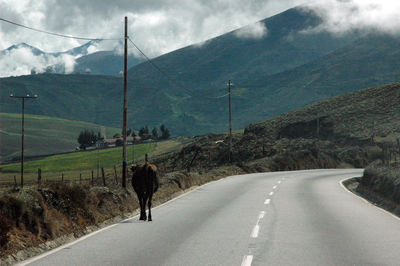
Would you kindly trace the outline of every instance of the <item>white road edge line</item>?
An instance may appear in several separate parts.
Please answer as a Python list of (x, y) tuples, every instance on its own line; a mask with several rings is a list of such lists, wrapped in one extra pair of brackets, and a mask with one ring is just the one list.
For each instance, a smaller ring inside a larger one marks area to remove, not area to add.
[(247, 255), (249, 256), (245, 256), (243, 259), (241, 266), (251, 266), (253, 258), (253, 255)]
[(270, 192), (269, 194), (271, 197), (274, 193), (275, 192)]
[(262, 220), (260, 219), (264, 218), (266, 212), (265, 211), (261, 211), (259, 215), (259, 218), (257, 219)]
[[(93, 232), (78, 239), (72, 242), (68, 243), (56, 248), (44, 253), (26, 260), (18, 263), (14, 265), (20, 266), (24, 266), (55, 253), (63, 249), (67, 248), (84, 240), (101, 232), (109, 229), (118, 225), (122, 223), (133, 219), (139, 216), (139, 214), (136, 215), (108, 226)], [(231, 176), (228, 176), (228, 177), (222, 178), (218, 180), (207, 183), (194, 189), (188, 191), (172, 199), (157, 206), (151, 209), (156, 209), (161, 207), (189, 194), (199, 189), (214, 183), (219, 182), (229, 177)]]
[(374, 207), (387, 214), (388, 214), (398, 220), (400, 220), (400, 218), (388, 211), (382, 208), (375, 205), (371, 202), (360, 196), (347, 189), (343, 183), (344, 182), (347, 180), (352, 179), (353, 177), (351, 178), (346, 178), (340, 181), (339, 183), (342, 188), (347, 192), (357, 197), (365, 203)]
[(271, 199), (270, 201), (270, 199), (266, 199), (264, 203), (266, 205), (270, 204)]
[(276, 189), (277, 187), (277, 185), (273, 186), (273, 189)]

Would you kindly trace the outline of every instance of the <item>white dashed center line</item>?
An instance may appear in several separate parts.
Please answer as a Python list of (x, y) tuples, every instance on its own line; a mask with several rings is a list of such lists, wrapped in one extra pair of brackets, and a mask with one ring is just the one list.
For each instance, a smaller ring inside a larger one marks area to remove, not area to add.
[[(257, 222), (253, 229), (251, 233), (251, 238), (257, 238), (259, 234), (260, 228), (260, 227), (259, 223), (261, 219), (263, 219), (266, 213), (265, 211), (261, 211), (258, 218)], [(253, 255), (248, 255), (243, 258), (243, 260), (241, 266), (251, 266), (253, 258)], [(265, 205), (267, 205), (271, 203), (271, 199), (267, 198), (264, 202)], [(273, 190), (276, 190), (278, 186), (279, 185), (275, 185), (274, 187), (273, 185)], [(269, 194), (270, 196), (274, 195), (274, 192), (272, 190)], [(277, 184), (281, 184), (283, 180), (279, 180)]]
[(261, 219), (265, 216), (265, 211), (261, 211), (260, 213), (256, 224), (252, 231), (251, 236), (253, 238), (257, 238), (259, 233), (260, 228), (259, 223)]
[(250, 266), (252, 262), (253, 258), (253, 256), (251, 255), (247, 255), (249, 256), (245, 256), (242, 262), (241, 266)]
[(251, 236), (253, 238), (257, 238), (259, 233), (260, 226), (257, 224), (256, 224), (252, 231)]

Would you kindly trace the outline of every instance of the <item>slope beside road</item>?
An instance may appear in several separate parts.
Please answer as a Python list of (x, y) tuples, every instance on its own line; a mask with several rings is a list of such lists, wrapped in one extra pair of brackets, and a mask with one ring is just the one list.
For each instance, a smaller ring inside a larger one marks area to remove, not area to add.
[(392, 216), (369, 204), (345, 190), (340, 184), (340, 180), (362, 175), (362, 170), (354, 169), (345, 170), (319, 170), (254, 174), (230, 177), (210, 183), (152, 210), (154, 222), (139, 222), (137, 217), (121, 222), (75, 242), (64, 246), (51, 252), (21, 263), (21, 265), (202, 265), (208, 264), (219, 265), (326, 265), (396, 265), (400, 260), (400, 221)]

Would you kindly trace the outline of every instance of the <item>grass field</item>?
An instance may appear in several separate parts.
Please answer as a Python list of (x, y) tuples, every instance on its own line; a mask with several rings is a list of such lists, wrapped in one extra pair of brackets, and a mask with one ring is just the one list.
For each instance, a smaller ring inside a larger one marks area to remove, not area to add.
[[(94, 170), (97, 177), (97, 169), (106, 168), (106, 172), (113, 172), (114, 165), (120, 166), (122, 162), (122, 147), (115, 148), (77, 152), (67, 154), (55, 155), (38, 160), (30, 161), (24, 163), (24, 170), (25, 180), (36, 180), (38, 168), (42, 169), (42, 175), (48, 180), (59, 179), (63, 173), (66, 179), (78, 179), (81, 172), (87, 179), (91, 175), (91, 171)], [(178, 140), (171, 140), (156, 143), (140, 144), (127, 147), (127, 162), (131, 163), (134, 155), (135, 161), (143, 161), (145, 153), (149, 153), (149, 160), (151, 161), (152, 156), (156, 156), (160, 154), (176, 150), (182, 147), (183, 143)], [(1, 172), (0, 183), (5, 182), (13, 182), (14, 175), (19, 179), (20, 163), (12, 163), (1, 166)]]
[[(49, 154), (72, 151), (78, 146), (77, 139), (80, 132), (85, 129), (92, 130), (96, 132), (100, 131), (103, 136), (110, 137), (116, 133), (120, 133), (120, 129), (108, 127), (104, 127), (96, 124), (79, 121), (74, 121), (50, 117), (25, 114), (25, 147), (24, 152), (26, 156)], [(0, 160), (3, 161), (20, 156), (21, 134), (21, 114), (0, 113), (0, 141), (1, 145), (0, 154)]]

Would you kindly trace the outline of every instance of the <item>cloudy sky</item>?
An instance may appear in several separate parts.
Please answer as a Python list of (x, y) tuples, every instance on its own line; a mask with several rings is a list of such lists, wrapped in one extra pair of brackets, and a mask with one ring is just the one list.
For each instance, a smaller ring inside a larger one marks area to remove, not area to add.
[[(327, 30), (338, 33), (358, 27), (379, 29), (391, 33), (397, 33), (400, 25), (400, 0), (317, 0), (312, 2), (299, 0), (117, 0), (113, 1), (99, 0), (0, 0), (0, 17), (9, 20), (32, 27), (63, 34), (94, 38), (121, 38), (123, 34), (123, 22), (124, 16), (128, 16), (129, 22), (129, 36), (151, 57), (159, 55), (191, 44), (200, 43), (208, 39), (241, 27), (246, 26), (300, 4), (305, 4), (323, 16), (325, 22), (319, 30)], [(61, 38), (35, 32), (8, 24), (0, 21), (0, 51), (14, 44), (25, 42), (46, 52), (54, 52), (63, 51), (83, 44), (85, 41)], [(35, 57), (26, 49), (16, 51), (0, 61), (0, 76), (18, 75), (25, 74), (33, 67), (47, 65), (58, 60), (62, 60), (68, 62), (68, 69), (73, 69), (74, 57), (65, 57), (61, 59)], [(268, 31), (263, 25), (255, 24), (245, 28), (238, 33), (238, 38), (259, 38), (266, 35)], [(119, 44), (115, 41), (109, 41), (90, 48), (91, 53), (97, 50), (112, 50)]]

